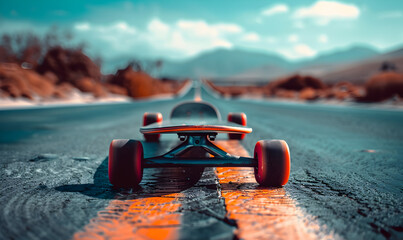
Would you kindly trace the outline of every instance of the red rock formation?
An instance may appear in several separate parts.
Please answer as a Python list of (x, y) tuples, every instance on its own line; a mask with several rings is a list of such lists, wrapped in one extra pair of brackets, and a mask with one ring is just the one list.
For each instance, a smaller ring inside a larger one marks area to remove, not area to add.
[(70, 93), (72, 92), (74, 88), (71, 84), (67, 83), (63, 83), (59, 85), (57, 85), (55, 86), (55, 90), (53, 94), (53, 97), (60, 99), (67, 99)]
[(39, 66), (37, 70), (41, 73), (52, 72), (57, 76), (60, 82), (68, 82), (74, 85), (76, 84), (76, 82), (85, 77), (91, 78), (96, 81), (100, 81), (102, 75), (99, 68), (89, 57), (84, 54), (79, 50), (65, 49), (61, 47), (54, 47), (48, 51), (43, 60), (43, 61)]
[(305, 88), (320, 89), (326, 89), (326, 85), (319, 79), (311, 76), (307, 76), (293, 75), (293, 76), (282, 79), (272, 82), (268, 84), (268, 87), (274, 89), (279, 89), (294, 90), (299, 91)]
[(343, 82), (336, 83), (330, 90), (329, 98), (331, 97), (339, 100), (354, 99), (361, 97), (362, 97), (363, 93), (363, 91), (362, 87), (351, 84), (353, 83), (343, 81)]
[(69, 83), (82, 91), (91, 93), (96, 97), (103, 97), (107, 95), (107, 92), (103, 85), (100, 81), (102, 76), (100, 69), (93, 61), (79, 50), (65, 49), (61, 47), (54, 47), (48, 51), (39, 67), (37, 68), (38, 72), (50, 75), (55, 75), (50, 77), (54, 82), (56, 84)]
[(340, 101), (351, 100), (371, 102), (375, 102), (389, 99), (396, 96), (400, 99), (403, 99), (403, 75), (395, 72), (384, 72), (372, 77), (366, 84), (365, 87), (353, 84), (349, 82), (340, 82), (328, 87), (318, 79), (308, 76), (302, 76), (296, 75), (271, 82), (264, 87), (256, 86), (216, 86), (213, 82), (205, 80), (205, 83), (222, 95), (236, 97), (244, 95), (261, 95), (265, 97), (271, 97), (295, 99), (305, 100), (328, 99), (336, 99)]
[(146, 73), (141, 71), (134, 71), (130, 65), (126, 69), (118, 70), (114, 77), (110, 80), (110, 84), (115, 84), (124, 88), (128, 91), (129, 96), (134, 97), (132, 98), (146, 97), (150, 96), (154, 94), (154, 84), (155, 82), (153, 78)]
[(29, 99), (33, 99), (36, 96), (43, 98), (51, 97), (53, 95), (55, 88), (51, 81), (45, 77), (39, 74), (32, 70), (22, 69), (19, 65), (15, 64), (6, 64), (2, 63), (4, 64), (0, 64), (0, 88), (10, 96), (15, 98), (18, 97), (24, 97)]
[[(0, 85), (2, 97), (24, 97), (32, 99), (36, 96), (43, 98), (52, 97), (63, 98), (67, 97), (69, 92), (75, 87), (81, 91), (91, 93), (96, 97), (104, 97), (110, 92), (116, 94), (128, 95), (135, 98), (144, 97), (148, 97), (156, 94), (167, 93), (177, 94), (179, 90), (186, 82), (169, 79), (155, 79), (143, 71), (134, 71), (130, 66), (125, 69), (118, 71), (116, 75), (111, 75), (103, 76), (100, 71), (100, 68), (88, 57), (79, 50), (67, 49), (60, 47), (55, 47), (49, 50), (44, 57), (43, 62), (38, 65), (35, 69), (37, 71), (25, 69), (20, 65), (17, 58), (10, 58), (7, 48), (0, 46), (0, 55), (4, 53), (4, 56), (0, 56), (0, 61), (13, 60), (16, 64), (2, 64), (0, 68)], [(36, 48), (27, 48), (24, 52), (27, 58), (32, 58), (38, 52)], [(36, 63), (36, 59), (30, 59)], [(101, 82), (106, 80), (107, 83)]]
[(275, 97), (281, 98), (296, 99), (297, 95), (297, 92), (292, 90), (288, 90), (281, 89), (277, 90), (274, 94)]
[(124, 88), (120, 86), (113, 84), (108, 84), (108, 83), (104, 85), (105, 87), (110, 93), (115, 94), (122, 95), (126, 95), (127, 97), (128, 93), (127, 89)]
[(391, 98), (395, 96), (400, 96), (398, 97), (403, 98), (403, 74), (392, 72), (384, 72), (374, 76), (365, 84), (366, 94), (365, 96), (359, 99), (360, 100), (372, 102), (385, 100)]
[[(164, 81), (157, 79), (153, 78), (145, 72), (141, 71), (135, 71), (130, 65), (124, 69), (118, 70), (114, 77), (111, 78), (108, 83), (109, 83), (108, 88), (116, 90), (116, 87), (111, 87), (111, 84), (116, 85), (122, 87), (127, 90), (128, 95), (134, 98), (148, 97), (157, 94), (174, 93), (175, 95), (182, 85), (180, 81), (172, 80), (165, 79)], [(120, 89), (117, 91), (121, 91)]]
[(87, 77), (84, 77), (80, 79), (76, 81), (75, 80), (75, 85), (80, 91), (84, 92), (93, 93), (94, 96), (97, 97), (105, 97), (107, 94), (107, 92), (104, 87), (100, 82), (98, 82), (91, 78)]
[(251, 95), (260, 96), (267, 95), (267, 91), (266, 93), (264, 88), (260, 86), (249, 85), (237, 86), (223, 86), (215, 85), (212, 81), (206, 80), (204, 82), (213, 89), (221, 94), (221, 95), (235, 98), (238, 97), (245, 95)]
[(318, 98), (319, 98), (319, 96), (318, 92), (314, 89), (310, 87), (309, 87), (302, 89), (299, 94), (299, 99), (304, 100), (314, 100)]

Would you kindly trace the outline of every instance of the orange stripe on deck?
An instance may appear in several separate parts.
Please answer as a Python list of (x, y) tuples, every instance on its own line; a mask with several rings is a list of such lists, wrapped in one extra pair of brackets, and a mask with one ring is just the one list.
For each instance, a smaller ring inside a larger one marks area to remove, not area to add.
[(231, 133), (243, 133), (245, 134), (253, 132), (251, 128), (231, 126), (217, 125), (186, 125), (182, 124), (184, 125), (163, 126), (150, 128), (146, 127), (141, 128), (140, 132), (144, 134), (154, 134), (173, 133), (175, 134), (179, 132), (186, 133), (190, 133), (194, 132), (198, 133), (205, 132), (213, 132), (220, 133), (218, 132)]
[[(227, 217), (237, 221), (238, 227), (236, 234), (239, 239), (319, 239), (333, 238), (330, 236), (318, 236), (319, 226), (314, 222), (308, 220), (292, 199), (288, 197), (285, 188), (265, 188), (261, 187), (256, 183), (253, 168), (217, 168), (216, 172), (221, 188), (221, 194), (225, 201), (227, 212)], [(233, 155), (249, 156), (248, 152), (243, 148), (239, 141), (233, 140), (229, 141), (219, 141), (216, 143)]]

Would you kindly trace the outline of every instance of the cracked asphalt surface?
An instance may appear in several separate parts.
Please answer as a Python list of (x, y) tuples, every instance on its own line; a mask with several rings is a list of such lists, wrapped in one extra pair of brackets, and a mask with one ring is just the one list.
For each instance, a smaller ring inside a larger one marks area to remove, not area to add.
[[(162, 238), (201, 239), (267, 238), (274, 239), (304, 238), (319, 239), (403, 239), (403, 111), (371, 108), (365, 105), (349, 106), (329, 106), (318, 104), (287, 103), (251, 100), (232, 100), (218, 99), (205, 90), (202, 91), (202, 98), (218, 107), (224, 117), (230, 112), (245, 112), (248, 117), (248, 125), (254, 129), (241, 143), (232, 143), (232, 151), (252, 154), (255, 143), (261, 139), (285, 139), (290, 146), (292, 167), (289, 183), (282, 189), (261, 189), (253, 181), (253, 177), (248, 169), (222, 169), (206, 168), (203, 172), (198, 169), (146, 169), (140, 189), (129, 191), (113, 190), (109, 183), (107, 173), (107, 155), (110, 141), (115, 138), (143, 139), (138, 130), (142, 123), (142, 114), (147, 111), (158, 111), (167, 117), (172, 107), (181, 101), (193, 99), (194, 90), (190, 90), (186, 95), (178, 99), (146, 101), (118, 104), (0, 111), (0, 235), (4, 239), (61, 239), (118, 236), (128, 236), (146, 239)], [(163, 152), (176, 144), (176, 137), (164, 135), (160, 144), (145, 144), (145, 155), (149, 156)], [(229, 143), (223, 134), (218, 140), (224, 145)]]

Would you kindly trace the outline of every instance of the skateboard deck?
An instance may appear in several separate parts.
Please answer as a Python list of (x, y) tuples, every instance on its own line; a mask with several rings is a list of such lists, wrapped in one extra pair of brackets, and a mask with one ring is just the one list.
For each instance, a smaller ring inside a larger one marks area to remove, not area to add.
[(165, 122), (161, 124), (156, 123), (146, 126), (140, 128), (140, 132), (144, 134), (165, 134), (172, 133), (170, 134), (187, 133), (226, 133), (247, 134), (252, 132), (252, 129), (250, 128), (233, 123), (213, 122), (213, 123), (201, 121), (197, 121), (186, 123), (185, 124), (175, 121)]
[(181, 103), (175, 106), (171, 113), (169, 121), (162, 121), (162, 113), (144, 113), (143, 120), (144, 126), (139, 129), (144, 136), (146, 141), (158, 141), (160, 134), (177, 134), (181, 143), (162, 155), (144, 158), (143, 142), (130, 139), (116, 139), (112, 141), (109, 149), (108, 170), (110, 182), (116, 187), (125, 187), (137, 188), (141, 181), (144, 168), (187, 167), (204, 169), (204, 167), (254, 167), (255, 177), (258, 183), (264, 186), (273, 187), (281, 186), (287, 183), (290, 171), (290, 157), (288, 145), (282, 140), (261, 140), (256, 143), (255, 152), (255, 158), (232, 155), (213, 143), (218, 133), (227, 133), (229, 139), (243, 140), (244, 135), (252, 132), (252, 128), (246, 127), (246, 115), (242, 113), (228, 113), (228, 122), (222, 122), (220, 113), (213, 105), (199, 100)]

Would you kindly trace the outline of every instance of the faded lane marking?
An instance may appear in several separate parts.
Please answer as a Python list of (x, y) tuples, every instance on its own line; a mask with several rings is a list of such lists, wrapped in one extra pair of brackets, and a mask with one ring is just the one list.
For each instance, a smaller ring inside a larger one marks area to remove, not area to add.
[(84, 231), (76, 233), (73, 238), (76, 239), (95, 239), (99, 238), (122, 239), (176, 239), (180, 222), (180, 214), (174, 212), (181, 206), (176, 200), (175, 194), (172, 194), (171, 199), (169, 196), (159, 197), (153, 197), (144, 199), (124, 200), (113, 200), (105, 210), (99, 212), (97, 217), (91, 220), (90, 224), (85, 227)]
[[(285, 188), (265, 188), (261, 187), (256, 183), (253, 168), (216, 168), (216, 172), (221, 188), (221, 195), (225, 200), (227, 212), (227, 217), (237, 221), (238, 227), (236, 234), (239, 239), (334, 239), (334, 236), (330, 236), (323, 234), (318, 224), (303, 213), (296, 205), (295, 201), (287, 196)], [(228, 141), (217, 141), (218, 145), (232, 154), (243, 156), (250, 156), (237, 139)]]
[[(137, 193), (117, 194), (117, 199), (111, 201), (105, 210), (98, 212), (97, 217), (93, 218), (87, 226), (81, 231), (76, 233), (72, 239), (177, 239), (179, 236), (179, 230), (183, 214), (177, 211), (181, 207), (181, 203), (184, 196), (179, 192), (183, 190), (179, 177), (171, 176), (172, 170), (167, 174), (159, 173), (159, 169), (146, 169), (150, 172), (144, 174), (146, 179), (142, 185), (144, 189)], [(178, 176), (183, 172), (178, 169), (177, 174)], [(149, 186), (150, 182), (153, 182), (153, 186)], [(171, 178), (172, 182), (167, 180)]]

